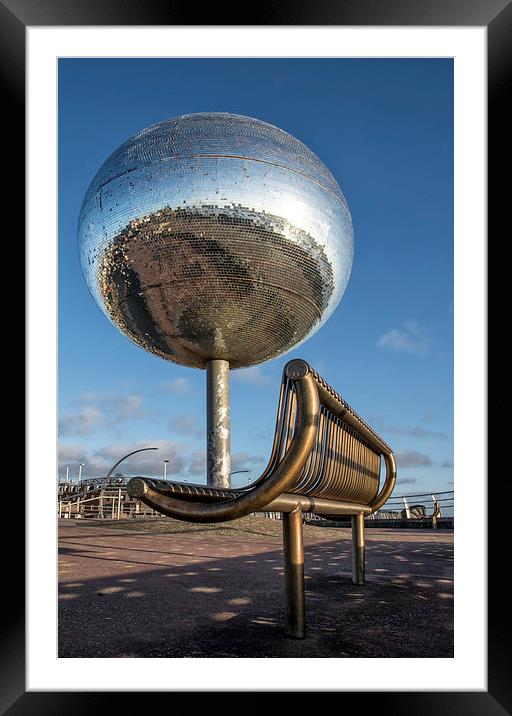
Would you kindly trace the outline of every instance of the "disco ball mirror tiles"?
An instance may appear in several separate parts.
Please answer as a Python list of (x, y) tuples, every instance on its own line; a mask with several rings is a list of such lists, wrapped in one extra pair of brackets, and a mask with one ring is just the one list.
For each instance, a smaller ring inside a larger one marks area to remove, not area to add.
[(179, 364), (201, 368), (211, 359), (227, 359), (233, 368), (250, 366), (283, 354), (305, 340), (325, 322), (339, 302), (349, 278), (353, 254), (353, 235), (350, 213), (340, 188), (325, 165), (303, 144), (284, 131), (256, 119), (226, 113), (204, 113), (179, 116), (143, 130), (117, 149), (100, 169), (87, 191), (80, 213), (78, 233), (82, 268), (90, 290), (101, 309), (124, 334), (148, 351)]

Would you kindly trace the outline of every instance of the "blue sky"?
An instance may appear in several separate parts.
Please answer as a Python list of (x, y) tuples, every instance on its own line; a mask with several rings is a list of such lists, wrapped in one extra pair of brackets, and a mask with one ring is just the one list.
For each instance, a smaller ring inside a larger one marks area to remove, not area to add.
[(122, 453), (144, 446), (160, 447), (124, 463), (125, 474), (162, 474), (163, 459), (170, 459), (168, 475), (193, 482), (204, 482), (205, 372), (174, 365), (147, 353), (124, 337), (101, 313), (89, 293), (80, 270), (76, 235), (78, 214), (85, 191), (98, 168), (114, 149), (140, 129), (172, 116), (199, 111), (226, 111), (257, 117), (280, 127), (304, 142), (328, 165), (341, 187), (351, 211), (355, 238), (355, 253), (351, 279), (337, 310), (325, 325), (297, 351), (257, 367), (232, 373), (232, 436), (233, 470), (250, 470), (234, 477), (234, 484), (246, 484), (262, 471), (270, 450), (280, 376), (284, 363), (295, 356), (308, 360), (397, 451), (399, 471), (397, 494), (453, 489), (453, 61), (430, 59), (232, 59), (65, 59), (59, 62), (59, 473), (77, 477), (79, 462), (84, 462), (83, 477), (103, 475)]

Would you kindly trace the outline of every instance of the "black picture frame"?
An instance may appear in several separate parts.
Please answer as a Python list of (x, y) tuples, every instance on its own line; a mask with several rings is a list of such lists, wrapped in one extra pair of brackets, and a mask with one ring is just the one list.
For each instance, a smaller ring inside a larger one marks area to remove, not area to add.
[[(201, 25), (456, 26), (488, 27), (488, 156), (489, 178), (488, 204), (490, 229), (503, 223), (510, 201), (505, 195), (507, 183), (498, 180), (499, 169), (510, 155), (510, 141), (506, 123), (505, 103), (512, 91), (512, 0), (341, 0), (316, 0), (313, 4), (302, 0), (277, 0), (273, 3), (258, 3), (251, 14), (244, 15), (241, 4), (226, 11), (226, 6), (201, 6)], [(8, 197), (10, 212), (18, 217), (18, 235), (25, 212), (23, 192), (18, 189), (24, 186), (25, 106), (25, 28), (38, 26), (123, 25), (196, 25), (198, 7), (190, 3), (159, 0), (72, 0), (0, 0), (0, 70), (3, 118), (8, 123), (3, 135), (8, 137), (6, 149), (14, 152), (10, 164), (13, 190)], [(25, 690), (25, 632), (23, 552), (23, 532), (18, 519), (10, 529), (16, 530), (18, 550), (2, 549), (4, 576), (9, 587), (2, 590), (4, 605), (1, 611), (0, 712), (15, 716), (22, 714), (80, 714), (103, 708), (121, 708), (122, 694), (110, 692), (58, 692)], [(402, 692), (366, 693), (364, 703), (372, 703), (377, 712), (423, 716), (429, 714), (501, 715), (512, 712), (510, 648), (504, 629), (509, 618), (508, 590), (500, 588), (500, 565), (494, 570), (489, 563), (489, 574), (497, 573), (488, 595), (488, 691)], [(489, 520), (489, 559), (505, 541), (500, 534), (505, 528), (503, 520)], [(129, 692), (130, 708), (136, 709), (148, 695)], [(361, 694), (343, 692), (343, 709), (356, 699), (361, 703)], [(492, 494), (492, 477), (488, 494)]]

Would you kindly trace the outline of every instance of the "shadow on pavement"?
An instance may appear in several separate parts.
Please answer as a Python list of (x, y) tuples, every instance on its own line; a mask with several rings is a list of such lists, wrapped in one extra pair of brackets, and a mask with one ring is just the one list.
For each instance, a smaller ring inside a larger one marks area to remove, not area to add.
[(306, 545), (306, 598), (308, 637), (299, 641), (284, 638), (282, 627), (284, 606), (282, 553), (275, 540), (252, 541), (190, 537), (186, 535), (144, 535), (104, 530), (91, 534), (82, 528), (79, 533), (63, 536), (60, 549), (62, 572), (59, 594), (59, 657), (453, 657), (453, 589), (452, 574), (453, 544), (423, 535), (420, 541), (408, 534), (406, 539), (369, 537), (367, 552), (367, 586), (358, 588), (351, 583), (351, 544), (347, 533), (342, 539)]

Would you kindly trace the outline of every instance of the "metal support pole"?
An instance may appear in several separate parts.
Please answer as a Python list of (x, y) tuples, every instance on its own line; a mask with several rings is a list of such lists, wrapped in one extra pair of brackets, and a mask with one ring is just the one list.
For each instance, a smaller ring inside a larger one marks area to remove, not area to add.
[(360, 586), (365, 585), (365, 549), (364, 526), (364, 515), (362, 512), (351, 517), (352, 525), (352, 548), (353, 570), (353, 583)]
[(299, 507), (291, 512), (282, 514), (283, 530), (285, 597), (285, 635), (295, 638), (304, 638), (306, 634), (305, 612), (304, 575), (304, 555), (303, 544), (302, 511)]
[(121, 512), (121, 498), (122, 492), (120, 488), (118, 490), (118, 494), (117, 513), (117, 520), (121, 519), (120, 518)]
[(224, 360), (211, 360), (206, 363), (207, 379), (207, 485), (219, 488), (230, 488), (231, 463), (230, 448), (230, 400), (229, 377), (229, 362)]

